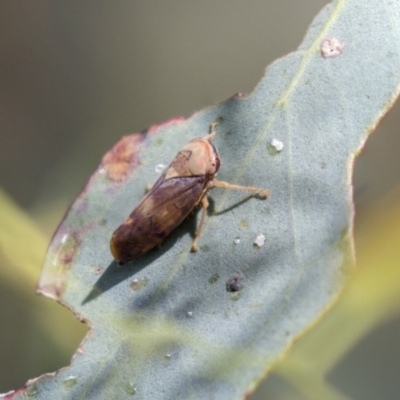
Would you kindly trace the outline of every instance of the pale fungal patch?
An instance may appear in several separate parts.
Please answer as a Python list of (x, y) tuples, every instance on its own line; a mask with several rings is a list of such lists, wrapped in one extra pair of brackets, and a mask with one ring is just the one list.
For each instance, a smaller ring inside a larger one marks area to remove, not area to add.
[(164, 171), (166, 167), (167, 166), (161, 163), (159, 165), (158, 163), (155, 167), (155, 171), (156, 173), (160, 173)]
[(284, 146), (283, 142), (282, 142), (279, 140), (274, 138), (274, 139), (271, 140), (270, 145), (278, 152), (282, 151)]
[(254, 241), (253, 244), (258, 247), (262, 247), (265, 243), (265, 239), (266, 239), (264, 234), (259, 234)]
[(341, 54), (344, 47), (344, 46), (345, 45), (336, 38), (330, 38), (324, 40), (321, 45), (321, 53), (324, 58), (331, 58), (339, 56)]

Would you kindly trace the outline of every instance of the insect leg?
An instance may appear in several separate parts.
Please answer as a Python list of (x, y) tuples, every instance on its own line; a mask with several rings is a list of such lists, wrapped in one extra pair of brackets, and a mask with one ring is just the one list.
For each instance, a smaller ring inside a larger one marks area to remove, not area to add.
[(208, 206), (209, 208), (209, 203), (206, 196), (204, 196), (201, 201), (202, 207), (202, 212), (200, 222), (197, 229), (191, 248), (191, 251), (194, 252), (198, 251), (198, 247), (197, 244), (199, 239), (201, 235), (202, 229), (204, 223), (207, 210)]
[(269, 194), (269, 190), (267, 190), (255, 187), (247, 186), (243, 186), (231, 184), (227, 182), (221, 181), (214, 179), (213, 182), (213, 186), (215, 187), (219, 187), (227, 189), (240, 190), (246, 191), (253, 192), (262, 196), (266, 198), (268, 198)]
[(216, 133), (215, 127), (219, 124), (218, 120), (217, 122), (213, 122), (210, 126), (210, 133), (204, 137), (202, 138), (208, 140), (212, 140), (214, 137)]

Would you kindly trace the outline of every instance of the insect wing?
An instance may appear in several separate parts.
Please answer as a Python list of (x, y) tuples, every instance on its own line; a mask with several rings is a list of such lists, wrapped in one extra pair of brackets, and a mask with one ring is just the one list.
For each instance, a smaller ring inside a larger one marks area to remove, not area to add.
[(147, 194), (135, 210), (130, 215), (126, 222), (119, 227), (114, 233), (112, 240), (116, 249), (117, 259), (122, 262), (126, 262), (145, 253), (162, 242), (165, 237), (182, 222), (198, 203), (202, 196), (206, 184), (208, 180), (206, 176), (196, 176), (176, 177), (168, 179), (161, 176), (154, 186)]

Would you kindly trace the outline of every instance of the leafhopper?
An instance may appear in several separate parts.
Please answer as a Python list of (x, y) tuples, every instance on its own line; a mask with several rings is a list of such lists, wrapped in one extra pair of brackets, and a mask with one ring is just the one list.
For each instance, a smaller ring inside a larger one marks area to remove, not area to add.
[(220, 181), (215, 178), (220, 165), (220, 159), (219, 154), (212, 141), (215, 135), (215, 128), (218, 123), (213, 123), (210, 128), (210, 133), (202, 138), (195, 138), (185, 145), (178, 153), (172, 162), (125, 221), (114, 231), (110, 243), (110, 249), (113, 256), (119, 263), (123, 264), (144, 254), (162, 242), (189, 214), (197, 206), (202, 205), (201, 218), (190, 250), (196, 252), (198, 248), (198, 242), (201, 234), (209, 204), (207, 197), (209, 190), (214, 187), (242, 190), (255, 193), (264, 198), (268, 197), (269, 191), (255, 187), (234, 185), (226, 182)]

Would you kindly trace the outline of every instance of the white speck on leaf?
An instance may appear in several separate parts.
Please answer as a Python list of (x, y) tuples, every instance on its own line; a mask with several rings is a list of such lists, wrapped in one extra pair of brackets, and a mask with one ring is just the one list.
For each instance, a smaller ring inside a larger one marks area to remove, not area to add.
[(337, 39), (335, 38), (330, 38), (324, 40), (321, 45), (321, 53), (324, 58), (329, 58), (336, 57), (341, 54), (344, 47), (344, 44)]
[(254, 243), (254, 245), (258, 247), (262, 247), (265, 243), (265, 235), (263, 234), (261, 234), (257, 236), (253, 243)]
[(156, 173), (160, 173), (164, 171), (166, 167), (167, 166), (161, 163), (159, 165), (158, 163), (155, 167), (155, 171)]
[(272, 139), (271, 143), (270, 143), (273, 148), (278, 152), (282, 151), (283, 147), (284, 147), (283, 143), (279, 140), (274, 138), (275, 139)]

